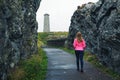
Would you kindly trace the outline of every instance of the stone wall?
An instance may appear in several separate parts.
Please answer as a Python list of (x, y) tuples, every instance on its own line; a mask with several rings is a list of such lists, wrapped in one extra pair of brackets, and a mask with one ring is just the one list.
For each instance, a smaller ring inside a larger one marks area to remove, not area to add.
[(64, 47), (65, 45), (64, 46), (66, 39), (67, 38), (59, 38), (61, 39), (57, 39), (47, 40), (47, 45), (50, 46), (60, 47)]
[(107, 66), (117, 72), (120, 73), (120, 0), (100, 0), (96, 3), (91, 3), (85, 4), (80, 7), (75, 11), (71, 19), (71, 23), (69, 29), (69, 33), (67, 43), (68, 48), (72, 48), (72, 43), (74, 38), (77, 31), (80, 31), (85, 39), (87, 44), (87, 50), (91, 52), (92, 53), (96, 54), (98, 58), (101, 62), (103, 64)]
[(15, 67), (15, 65), (17, 65), (20, 59), (24, 59), (31, 55), (32, 54), (37, 52), (37, 25), (36, 16), (36, 12), (39, 6), (39, 4), (41, 0), (0, 0), (0, 80), (7, 80), (7, 75), (9, 70)]

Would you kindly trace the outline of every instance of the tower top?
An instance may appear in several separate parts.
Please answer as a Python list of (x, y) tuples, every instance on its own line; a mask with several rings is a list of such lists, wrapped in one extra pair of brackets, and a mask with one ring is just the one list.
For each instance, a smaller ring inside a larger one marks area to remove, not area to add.
[(48, 16), (50, 15), (46, 13), (45, 15), (44, 13), (44, 16)]

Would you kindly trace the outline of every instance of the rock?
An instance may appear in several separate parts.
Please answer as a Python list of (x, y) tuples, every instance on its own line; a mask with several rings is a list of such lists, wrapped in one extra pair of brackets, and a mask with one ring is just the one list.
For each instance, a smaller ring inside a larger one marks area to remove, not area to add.
[(13, 68), (18, 64), (21, 59), (25, 59), (32, 54), (37, 52), (37, 25), (36, 16), (36, 12), (39, 6), (39, 4), (41, 0), (0, 0), (0, 80), (7, 80), (8, 72), (9, 70)]
[(87, 50), (91, 52), (92, 53), (96, 54), (101, 63), (119, 73), (120, 73), (120, 26), (120, 0), (99, 0), (98, 2), (93, 4), (93, 3), (84, 4), (83, 6), (75, 11), (71, 19), (71, 23), (69, 29), (69, 33), (67, 41), (68, 48), (72, 48), (72, 46), (73, 40), (77, 31), (80, 31), (85, 39), (86, 41), (87, 46)]

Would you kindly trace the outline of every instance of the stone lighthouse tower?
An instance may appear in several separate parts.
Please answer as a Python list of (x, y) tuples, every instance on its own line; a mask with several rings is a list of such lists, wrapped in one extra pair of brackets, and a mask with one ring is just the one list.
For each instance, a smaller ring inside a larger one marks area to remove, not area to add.
[(43, 32), (50, 32), (50, 28), (49, 19), (49, 14), (44, 14), (44, 27)]

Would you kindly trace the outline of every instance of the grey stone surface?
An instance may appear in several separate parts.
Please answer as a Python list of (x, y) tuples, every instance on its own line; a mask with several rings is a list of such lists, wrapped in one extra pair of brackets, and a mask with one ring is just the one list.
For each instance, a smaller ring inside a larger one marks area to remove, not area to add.
[(71, 23), (69, 29), (69, 33), (67, 42), (67, 46), (68, 48), (72, 48), (72, 43), (74, 38), (77, 31), (80, 31), (83, 35), (84, 39), (85, 38), (87, 46), (87, 50), (97, 55), (99, 60), (101, 61), (101, 63), (107, 66), (117, 72), (120, 73), (120, 0), (100, 0), (96, 3), (92, 3), (86, 4), (81, 7), (75, 11), (71, 19)]
[(103, 73), (97, 69), (89, 63), (85, 61), (84, 68), (84, 73), (82, 73), (79, 71), (77, 71), (76, 66), (76, 62), (75, 55), (73, 55), (62, 50), (54, 48), (44, 48), (45, 53), (46, 52), (48, 59), (48, 69), (47, 73), (46, 78), (45, 80), (114, 80), (111, 77)]
[(64, 46), (66, 39), (67, 38), (58, 38), (60, 39), (55, 39), (47, 40), (47, 45), (50, 46), (60, 47), (64, 47), (65, 45)]
[(36, 16), (36, 12), (39, 6), (39, 4), (41, 0), (0, 0), (0, 80), (7, 80), (7, 77), (9, 70), (15, 67), (15, 65), (17, 65), (20, 59), (24, 59), (31, 55), (31, 54), (36, 53), (37, 49), (37, 25)]

